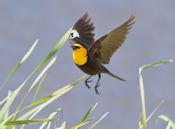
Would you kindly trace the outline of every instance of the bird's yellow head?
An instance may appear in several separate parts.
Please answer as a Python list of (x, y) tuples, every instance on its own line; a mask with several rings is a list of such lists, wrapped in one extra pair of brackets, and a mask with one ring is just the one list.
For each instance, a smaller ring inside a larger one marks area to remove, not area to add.
[(82, 65), (86, 64), (88, 58), (87, 53), (87, 49), (82, 45), (77, 43), (73, 43), (75, 44), (71, 44), (73, 45), (71, 46), (73, 50), (73, 57), (74, 63), (78, 65)]

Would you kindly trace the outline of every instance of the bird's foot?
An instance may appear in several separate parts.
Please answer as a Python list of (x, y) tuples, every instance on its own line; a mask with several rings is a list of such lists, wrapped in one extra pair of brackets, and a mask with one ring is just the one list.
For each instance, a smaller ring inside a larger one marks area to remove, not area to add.
[(96, 84), (95, 89), (96, 94), (99, 95), (100, 95), (100, 94), (98, 90), (98, 86), (99, 88), (100, 84)]
[(93, 81), (91, 80), (85, 80), (85, 84), (88, 89), (90, 89), (91, 88), (88, 83), (91, 83)]

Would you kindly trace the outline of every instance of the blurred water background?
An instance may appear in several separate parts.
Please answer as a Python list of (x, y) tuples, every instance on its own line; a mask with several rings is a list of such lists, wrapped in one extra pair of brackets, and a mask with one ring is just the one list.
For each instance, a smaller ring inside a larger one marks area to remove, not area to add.
[[(136, 22), (133, 28), (130, 32), (126, 41), (122, 47), (116, 53), (107, 67), (115, 73), (125, 78), (128, 82), (122, 82), (106, 75), (102, 75), (100, 90), (101, 96), (96, 95), (93, 89), (88, 90), (85, 86), (83, 81), (75, 88), (56, 102), (49, 106), (39, 117), (45, 117), (55, 109), (61, 107), (64, 111), (64, 118), (69, 126), (77, 123), (90, 105), (94, 105), (97, 101), (99, 104), (93, 115), (99, 116), (108, 111), (109, 113), (108, 117), (95, 128), (100, 129), (136, 129), (140, 115), (140, 102), (138, 76), (138, 68), (143, 64), (165, 59), (174, 58), (175, 54), (175, 0), (169, 0), (105, 0), (107, 1), (99, 0), (51, 0), (47, 1), (39, 0), (32, 0), (28, 1), (20, 0), (0, 0), (0, 82), (2, 83), (10, 71), (38, 37), (40, 39), (39, 44), (30, 58), (15, 75), (4, 89), (4, 92), (0, 94), (1, 99), (6, 96), (8, 89), (15, 90), (41, 60), (53, 47), (60, 38), (75, 22), (79, 18), (87, 11), (95, 25), (96, 39), (123, 23), (132, 14), (136, 16)], [(156, 117), (160, 114), (164, 114), (175, 120), (175, 72), (174, 63), (151, 70), (144, 71), (146, 102), (148, 115), (163, 98), (166, 102), (157, 112), (148, 125), (148, 129), (165, 128), (165, 122), (155, 123)], [(58, 59), (56, 63), (49, 72), (39, 95), (41, 97), (75, 80), (84, 74), (73, 63), (71, 49), (68, 41), (59, 52)]]

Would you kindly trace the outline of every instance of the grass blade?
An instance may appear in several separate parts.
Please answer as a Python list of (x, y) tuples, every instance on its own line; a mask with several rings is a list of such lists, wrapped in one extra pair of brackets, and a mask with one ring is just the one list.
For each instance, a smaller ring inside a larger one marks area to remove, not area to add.
[(156, 62), (151, 64), (147, 64), (140, 67), (139, 70), (139, 76), (141, 76), (142, 72), (144, 69), (157, 67), (161, 65), (168, 64), (168, 63), (172, 63), (174, 61), (171, 59), (167, 60), (165, 60)]
[(99, 118), (93, 125), (88, 128), (91, 129), (92, 129), (104, 119), (109, 113), (110, 112), (107, 112)]
[(13, 121), (9, 121), (4, 124), (7, 126), (9, 126), (16, 125), (14, 126), (19, 125), (30, 124), (34, 124), (48, 122), (54, 121), (57, 119), (33, 119), (31, 120), (19, 120)]
[(35, 102), (34, 102), (31, 104), (23, 108), (23, 109), (27, 109), (41, 104), (49, 101), (53, 99), (54, 101), (55, 99), (55, 98), (59, 97), (67, 92), (73, 88), (74, 88), (74, 86), (80, 82), (85, 76), (84, 76), (80, 78), (76, 81), (71, 84), (68, 85), (60, 89), (45, 97)]
[[(44, 127), (48, 124), (50, 127), (49, 122), (51, 125), (50, 121), (46, 121), (48, 122), (44, 122), (39, 128), (40, 129), (44, 129)], [(53, 119), (58, 113), (59, 112), (55, 112), (51, 113), (51, 115), (47, 118), (49, 119)], [(48, 127), (47, 127), (48, 129), (50, 128)]]
[(157, 111), (162, 105), (165, 101), (163, 99), (156, 107), (152, 112), (152, 114), (151, 112), (149, 116), (148, 116), (146, 121), (148, 122)]
[(140, 82), (140, 89), (141, 103), (141, 120), (140, 124), (139, 129), (147, 129), (146, 116), (146, 111), (145, 100), (144, 87), (143, 76), (141, 74), (142, 71), (140, 71), (139, 84)]
[(58, 57), (53, 57), (46, 66), (36, 78), (30, 87), (28, 91), (29, 93), (39, 81), (40, 79), (41, 81), (41, 79), (44, 75), (45, 73), (46, 75), (46, 71), (47, 72), (50, 67), (51, 69), (51, 65), (52, 67), (55, 62), (57, 58)]
[(57, 129), (65, 129), (66, 125), (66, 124), (65, 120), (61, 125), (60, 127), (54, 128)]
[(35, 100), (39, 93), (41, 86), (43, 83), (47, 75), (46, 72), (41, 78), (41, 80), (40, 80), (35, 92), (34, 96), (34, 100)]
[(49, 53), (39, 64), (34, 70), (32, 74), (36, 73), (40, 68), (41, 70), (41, 66), (42, 68), (44, 64), (45, 65), (56, 53), (64, 44), (68, 38), (72, 30), (72, 28), (70, 28), (64, 35), (56, 44), (55, 46)]
[[(83, 117), (80, 123), (86, 121), (88, 117), (95, 108), (96, 108), (98, 104), (97, 102), (94, 106), (90, 107), (86, 113)], [(80, 127), (76, 129), (81, 129), (81, 127)]]
[[(16, 114), (13, 119), (14, 120), (16, 120), (16, 118), (18, 114), (18, 113), (22, 106), (25, 100), (29, 94), (32, 89), (42, 77), (47, 71), (54, 63), (56, 61), (56, 57), (53, 57), (50, 61), (46, 66), (36, 78), (35, 80), (31, 86), (28, 91), (23, 98), (20, 103), (16, 110)], [(27, 82), (30, 77), (28, 77), (27, 80), (24, 81), (23, 85)]]
[[(68, 38), (71, 32), (71, 29), (69, 29), (67, 33), (66, 31), (66, 34), (61, 38), (62, 39), (58, 41), (54, 48), (41, 62), (34, 70), (24, 81), (21, 85), (20, 87), (23, 87), (34, 74), (44, 66), (42, 65), (45, 65), (55, 54), (63, 45), (64, 43)], [(37, 40), (26, 55), (24, 56), (14, 69), (14, 71), (13, 69), (9, 76), (3, 84), (2, 88), (4, 86), (13, 75), (19, 67), (27, 58), (32, 52), (38, 42), (38, 40)], [(17, 116), (20, 109), (23, 103), (23, 101), (22, 101), (16, 111), (16, 115), (14, 116), (13, 120), (16, 120), (16, 116)]]
[(35, 48), (38, 43), (38, 41), (37, 39), (34, 43), (23, 57), (16, 65), (10, 73), (6, 79), (3, 83), (0, 89), (1, 90), (7, 83), (15, 73), (27, 59), (31, 54)]
[(78, 124), (70, 128), (71, 129), (77, 129), (83, 127), (83, 126), (88, 124), (88, 123), (94, 119), (94, 117), (93, 117), (89, 119), (84, 120), (86, 121), (81, 122)]
[[(26, 79), (23, 83), (25, 83), (38, 71), (53, 57), (56, 53), (63, 45), (68, 38), (71, 32), (72, 28), (70, 28), (64, 35), (57, 43), (51, 52), (45, 57), (33, 71)], [(18, 113), (24, 101), (22, 99), (22, 101), (16, 111), (16, 115), (14, 116), (13, 120), (15, 120), (17, 115), (18, 115)]]
[(146, 110), (145, 100), (144, 87), (143, 75), (142, 74), (143, 70), (144, 70), (148, 68), (152, 68), (165, 64), (170, 63), (174, 60), (170, 59), (168, 60), (166, 60), (153, 63), (152, 64), (148, 64), (144, 65), (139, 68), (139, 79), (140, 89), (141, 103), (141, 107), (142, 107), (141, 111), (142, 109), (141, 114), (141, 121), (139, 123), (139, 129), (147, 129), (147, 125)]
[(23, 108), (23, 110), (34, 107), (35, 105), (36, 107), (30, 110), (26, 113), (19, 117), (19, 119), (33, 119), (39, 112), (45, 108), (51, 103), (67, 92), (70, 90), (86, 76), (84, 76), (82, 77), (73, 83), (66, 86), (60, 89), (45, 97), (27, 106)]
[(25, 119), (29, 117), (33, 117), (32, 118), (39, 112), (46, 107), (51, 103), (67, 92), (69, 91), (84, 78), (84, 76), (82, 77), (73, 83), (66, 86), (60, 89), (45, 97), (27, 106), (23, 108), (23, 110), (26, 109), (36, 106), (36, 107), (32, 109), (20, 117), (19, 119)]
[(164, 115), (160, 115), (158, 118), (163, 120), (164, 121), (168, 123), (166, 129), (175, 129), (175, 123), (168, 117)]
[(10, 108), (16, 97), (19, 93), (21, 91), (22, 87), (19, 87), (16, 91), (11, 93), (10, 91), (7, 97), (6, 102), (7, 103), (5, 103), (0, 111), (0, 123), (3, 124), (6, 122), (7, 118), (4, 118), (8, 116), (6, 115), (10, 110)]

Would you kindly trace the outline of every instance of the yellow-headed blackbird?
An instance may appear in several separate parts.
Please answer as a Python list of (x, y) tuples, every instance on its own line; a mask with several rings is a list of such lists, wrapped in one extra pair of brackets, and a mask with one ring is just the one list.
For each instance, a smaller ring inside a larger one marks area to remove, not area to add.
[(71, 46), (73, 50), (73, 60), (76, 65), (84, 72), (89, 75), (90, 75), (85, 81), (86, 86), (90, 89), (89, 83), (91, 82), (90, 78), (94, 75), (98, 75), (98, 79), (95, 86), (95, 90), (96, 94), (99, 94), (98, 90), (99, 84), (100, 86), (99, 81), (101, 77), (101, 73), (104, 73), (109, 75), (120, 80), (125, 81), (125, 80), (120, 77), (117, 76), (112, 73), (105, 67), (101, 64), (108, 64), (110, 61), (110, 59), (113, 54), (123, 43), (129, 31), (134, 23), (134, 19), (135, 17), (131, 15), (128, 20), (117, 28), (95, 41), (94, 40), (94, 32), (93, 34), (94, 28), (93, 23), (92, 23), (90, 18), (89, 18), (87, 13), (84, 14), (75, 24), (69, 37), (72, 41)]

